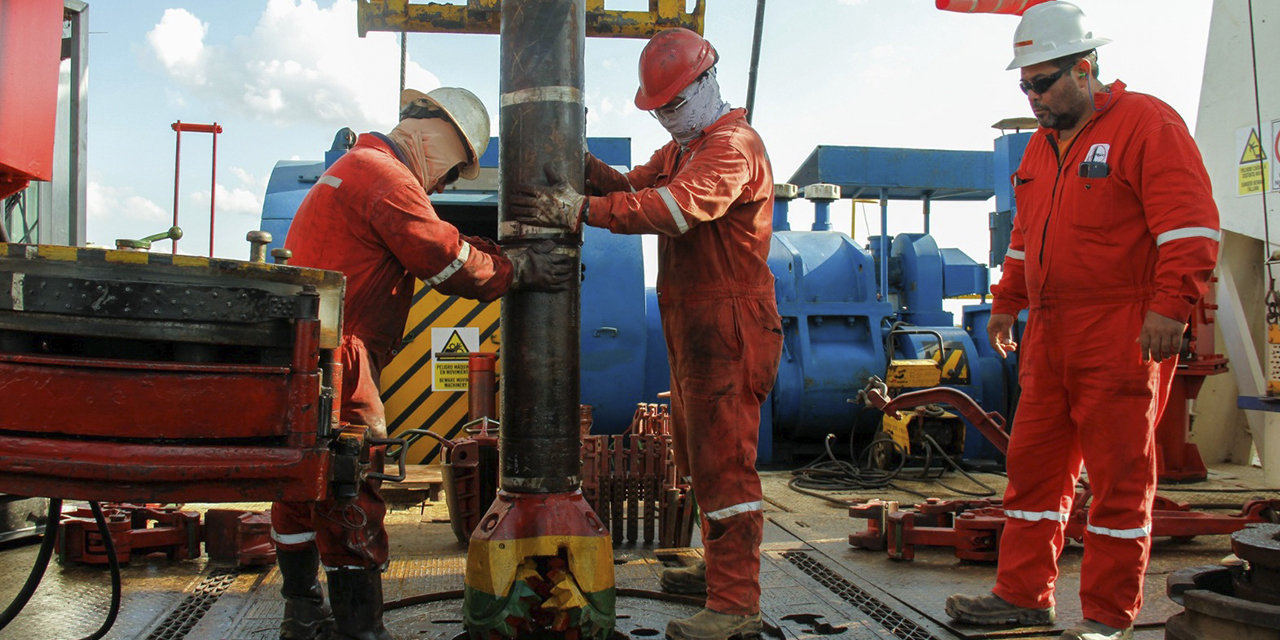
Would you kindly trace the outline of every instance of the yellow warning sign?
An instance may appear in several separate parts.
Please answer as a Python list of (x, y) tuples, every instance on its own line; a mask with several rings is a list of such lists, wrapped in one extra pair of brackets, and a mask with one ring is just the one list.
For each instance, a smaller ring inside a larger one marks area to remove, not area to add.
[(469, 357), (470, 351), (465, 343), (456, 329), (455, 329), (450, 336), (442, 350), (438, 353), (437, 357), (441, 359), (456, 359), (458, 356)]
[(1259, 194), (1266, 190), (1269, 176), (1269, 160), (1257, 127), (1246, 127), (1237, 130), (1237, 144), (1240, 159), (1238, 165), (1238, 196), (1245, 196)]
[(474, 350), (472, 345), (479, 346), (478, 328), (472, 327), (449, 327), (439, 328), (431, 327), (433, 352), (432, 373), (432, 391), (464, 391), (468, 389), (469, 365), (469, 354)]

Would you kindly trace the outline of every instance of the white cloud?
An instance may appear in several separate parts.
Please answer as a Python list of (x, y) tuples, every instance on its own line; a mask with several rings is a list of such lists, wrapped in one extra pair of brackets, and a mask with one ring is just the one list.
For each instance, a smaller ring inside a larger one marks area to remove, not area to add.
[(147, 34), (146, 38), (157, 58), (171, 76), (184, 78), (187, 83), (195, 85), (203, 85), (206, 81), (204, 71), (207, 61), (206, 49), (203, 40), (208, 31), (208, 25), (186, 10), (178, 8), (170, 8), (165, 11), (159, 23)]
[[(220, 181), (216, 186), (216, 197), (215, 206), (217, 214), (227, 214), (244, 215), (256, 218), (261, 215), (268, 177), (258, 178), (241, 167), (232, 167), (229, 171), (242, 185), (230, 188)], [(209, 200), (209, 190), (205, 189), (191, 193), (191, 200), (199, 207), (206, 208)]]
[(94, 181), (89, 181), (86, 190), (86, 213), (88, 218), (96, 222), (110, 223), (115, 222), (132, 222), (161, 223), (171, 220), (171, 212), (161, 207), (149, 199), (133, 194), (132, 189), (128, 187), (114, 187), (103, 185)]
[[(147, 36), (148, 45), (172, 81), (186, 89), (191, 97), (219, 101), (233, 109), (279, 124), (301, 122), (349, 126), (361, 131), (395, 123), (398, 104), (399, 70), (399, 47), (396, 34), (375, 32), (362, 39), (355, 34), (356, 10), (355, 0), (336, 0), (331, 7), (321, 9), (315, 0), (269, 0), (253, 32), (224, 44), (205, 44), (208, 27), (194, 15), (182, 9), (169, 9)], [(407, 85), (425, 91), (440, 86), (438, 78), (410, 59), (406, 71)]]

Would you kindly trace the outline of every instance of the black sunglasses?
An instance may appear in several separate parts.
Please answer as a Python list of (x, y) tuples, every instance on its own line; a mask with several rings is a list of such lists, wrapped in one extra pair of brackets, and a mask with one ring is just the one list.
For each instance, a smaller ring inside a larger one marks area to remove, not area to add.
[(1041, 96), (1052, 88), (1052, 87), (1061, 77), (1075, 66), (1074, 63), (1062, 68), (1055, 73), (1044, 76), (1040, 76), (1031, 80), (1019, 80), (1019, 86), (1024, 94), (1028, 94), (1033, 91)]

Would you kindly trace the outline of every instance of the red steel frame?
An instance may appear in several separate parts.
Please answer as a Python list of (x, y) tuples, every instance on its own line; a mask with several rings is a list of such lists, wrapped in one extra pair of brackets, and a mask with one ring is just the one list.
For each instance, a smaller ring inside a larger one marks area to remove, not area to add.
[[(176, 133), (175, 160), (175, 177), (173, 219), (173, 227), (179, 227), (179, 192), (181, 136), (183, 132), (208, 133), (212, 134), (211, 190), (210, 195), (210, 221), (209, 256), (212, 257), (214, 252), (214, 230), (215, 220), (216, 180), (217, 136), (224, 130), (217, 123), (209, 124), (184, 123), (179, 120), (170, 126)], [(172, 246), (172, 253), (176, 256), (178, 240), (174, 238)]]
[[(327, 443), (319, 438), (322, 380), (328, 378), (340, 399), (340, 363), (320, 364), (320, 320), (306, 319), (294, 322), (292, 363), (286, 367), (145, 362), (76, 357), (0, 354), (0, 391), (21, 401), (7, 403), (0, 420), (0, 493), (100, 501), (167, 502), (313, 501), (326, 497), (330, 458)], [(325, 420), (332, 425), (333, 412)]]

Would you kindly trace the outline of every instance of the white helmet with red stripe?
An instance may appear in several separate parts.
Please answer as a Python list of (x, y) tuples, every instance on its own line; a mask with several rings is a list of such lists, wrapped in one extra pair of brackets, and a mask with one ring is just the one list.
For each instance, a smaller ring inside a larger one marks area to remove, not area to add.
[(1094, 37), (1093, 33), (1086, 28), (1084, 14), (1077, 6), (1063, 0), (1055, 0), (1027, 8), (1014, 34), (1014, 57), (1007, 68), (1011, 70), (1034, 65), (1074, 54), (1082, 54), (1112, 41), (1110, 39)]

